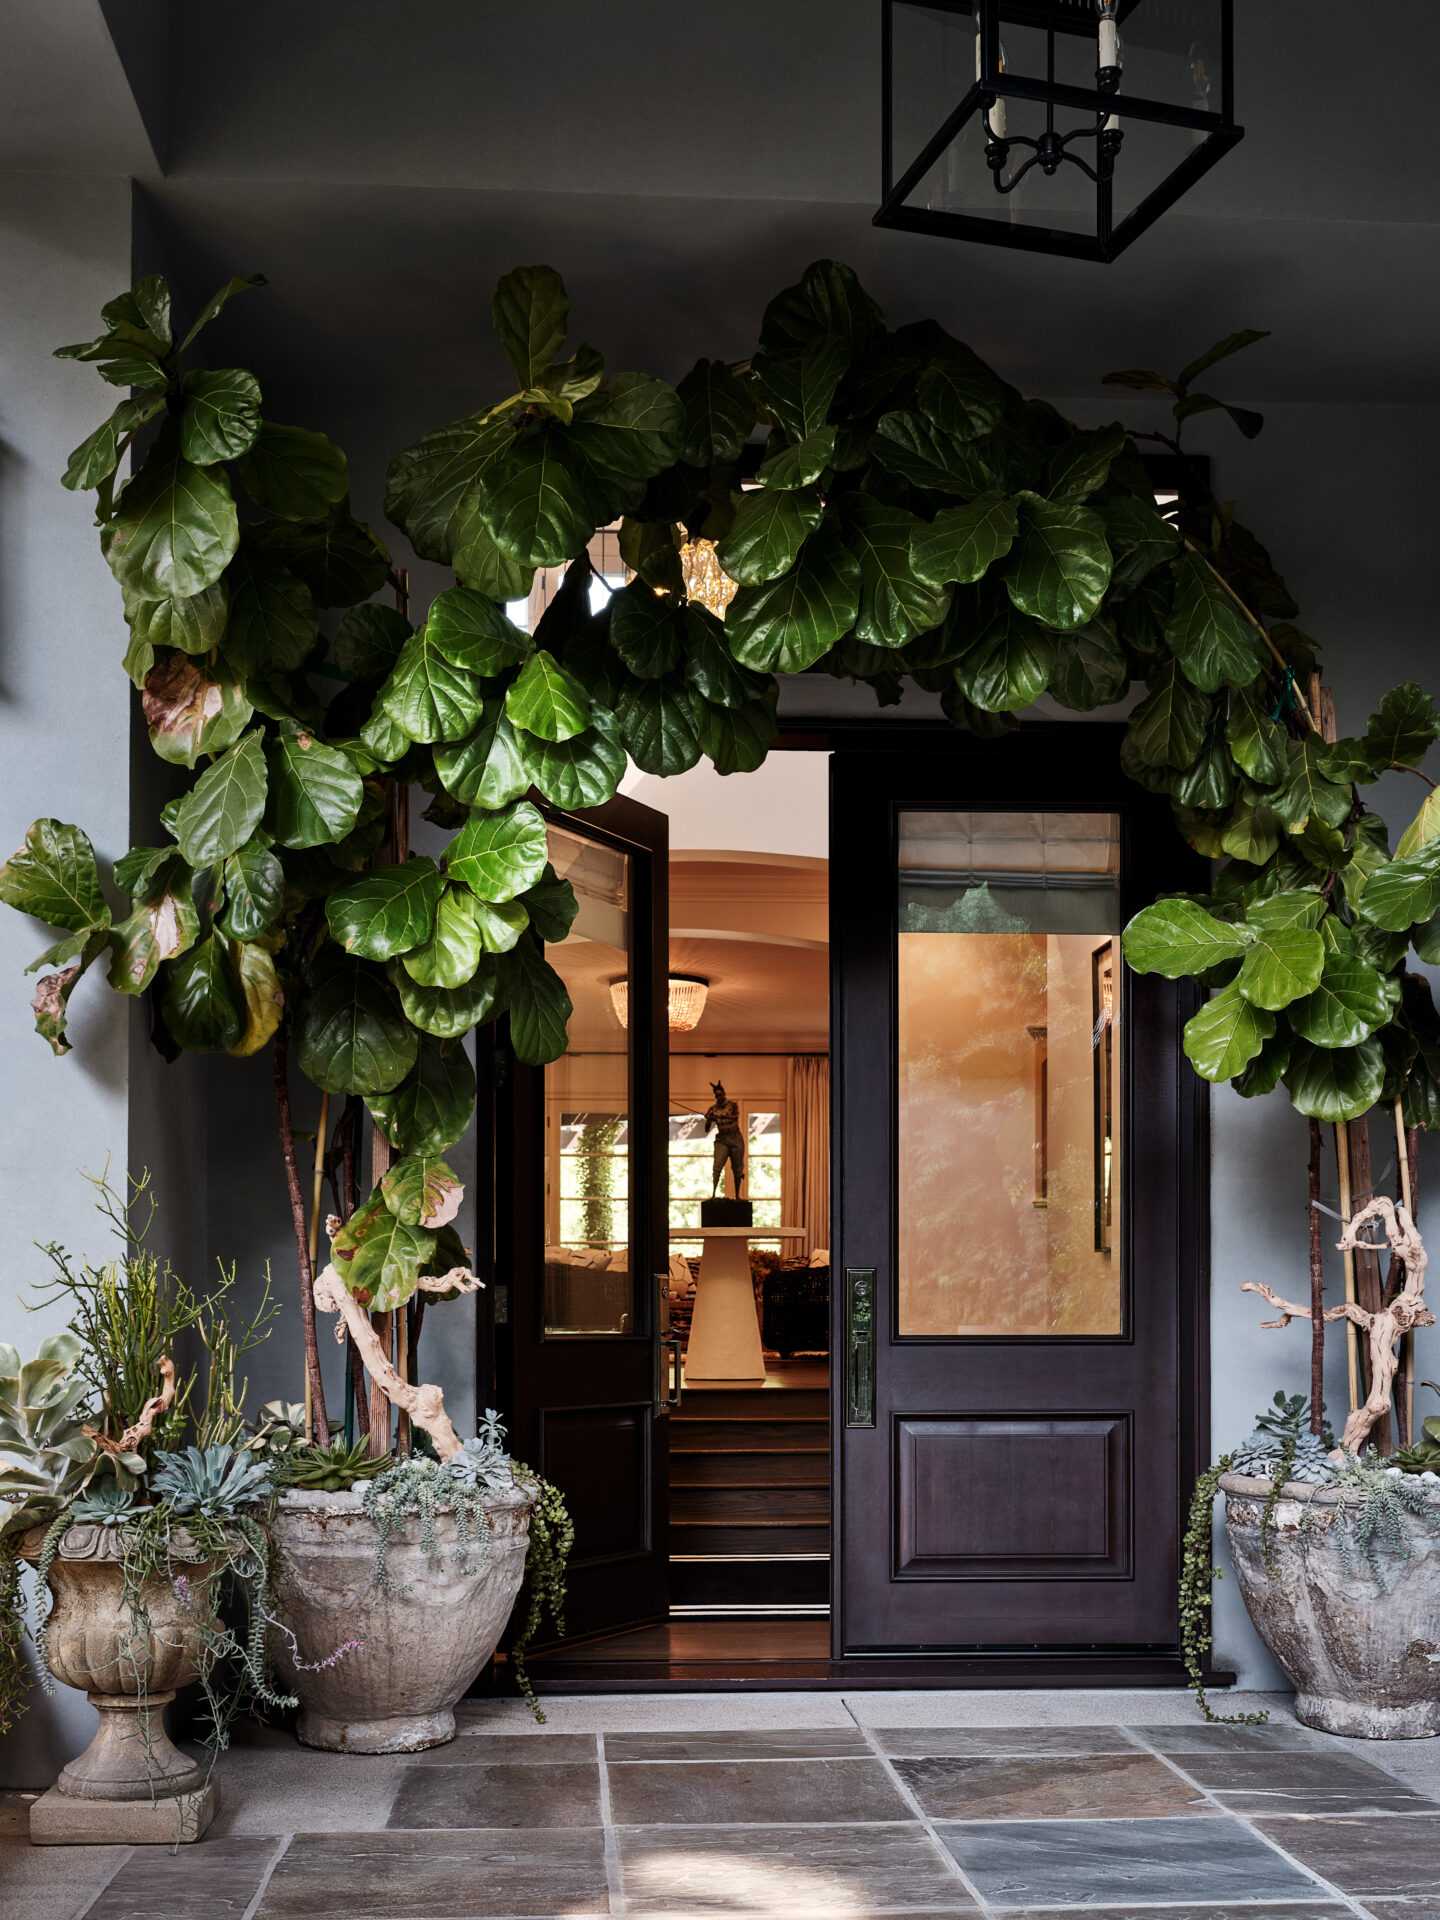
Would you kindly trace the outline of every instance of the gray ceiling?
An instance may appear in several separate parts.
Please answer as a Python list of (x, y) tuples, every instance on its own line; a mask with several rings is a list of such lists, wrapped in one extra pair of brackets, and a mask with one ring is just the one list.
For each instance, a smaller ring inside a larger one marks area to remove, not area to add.
[(896, 322), (932, 312), (1029, 390), (1083, 396), (1108, 367), (1176, 362), (1237, 325), (1270, 326), (1277, 336), (1236, 364), (1245, 399), (1440, 400), (1433, 336), (1440, 299), (1440, 235), (1430, 128), (1440, 90), (1440, 36), (1432, 0), (1392, 0), (1368, 9), (1340, 0), (1271, 0), (1237, 7), (1236, 94), (1247, 139), (1163, 222), (1111, 268), (879, 231), (870, 226), (879, 176), (878, 0), (728, 0), (704, 10), (653, 0), (582, 6), (574, 0), (247, 0), (0, 0), (8, 57), (0, 95), (0, 165), (132, 173), (141, 183), (160, 251), (192, 298), (229, 272), (264, 269), (271, 289), (235, 307), (228, 347), (286, 386), (381, 381), (489, 394), (501, 372), (485, 320), (494, 279), (517, 261), (546, 259), (567, 277), (580, 331), (621, 362), (676, 375), (699, 353), (738, 356), (750, 348), (765, 297), (820, 254), (849, 259)]

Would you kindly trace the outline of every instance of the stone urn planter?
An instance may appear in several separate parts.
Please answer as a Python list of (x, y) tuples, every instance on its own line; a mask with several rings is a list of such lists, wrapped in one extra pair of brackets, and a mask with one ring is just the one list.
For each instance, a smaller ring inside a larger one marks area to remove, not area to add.
[[(173, 1745), (163, 1726), (163, 1710), (179, 1688), (198, 1678), (215, 1612), (204, 1596), (207, 1565), (194, 1553), (195, 1580), (184, 1584), (160, 1578), (148, 1579), (139, 1595), (149, 1626), (138, 1628), (124, 1590), (122, 1529), (116, 1525), (76, 1523), (63, 1534), (47, 1576), (53, 1603), (48, 1622), (47, 1667), (58, 1681), (84, 1691), (100, 1718), (91, 1746), (64, 1767), (54, 1787), (32, 1809), (31, 1838), (38, 1842), (190, 1840), (202, 1833), (218, 1803), (207, 1765), (191, 1759)], [(34, 1528), (22, 1540), (23, 1557), (38, 1563), (45, 1529)], [(181, 1531), (172, 1538), (172, 1555), (184, 1560), (189, 1538)]]
[(1269, 1481), (1227, 1473), (1219, 1482), (1226, 1496), (1226, 1526), (1235, 1570), (1248, 1612), (1262, 1640), (1296, 1688), (1295, 1713), (1303, 1723), (1334, 1734), (1381, 1740), (1440, 1735), (1440, 1497), (1440, 1488), (1429, 1491), (1436, 1510), (1436, 1531), (1410, 1523), (1411, 1559), (1382, 1546), (1377, 1555), (1385, 1580), (1382, 1592), (1357, 1547), (1347, 1574), (1337, 1534), (1337, 1493), (1309, 1483), (1288, 1483), (1274, 1512), (1271, 1545), (1274, 1576), (1267, 1574), (1262, 1551), (1261, 1520), (1270, 1491)]
[[(454, 1738), (454, 1706), (493, 1654), (521, 1586), (529, 1540), (530, 1497), (518, 1488), (485, 1500), (491, 1535), (458, 1563), (459, 1534), (455, 1514), (441, 1509), (433, 1522), (439, 1554), (426, 1553), (418, 1519), (410, 1519), (388, 1542), (385, 1587), (377, 1575), (378, 1526), (363, 1510), (360, 1493), (286, 1492), (269, 1527), (277, 1622), (268, 1635), (277, 1684), (301, 1700), (297, 1735), (305, 1745), (335, 1751), (374, 1754), (420, 1750)], [(364, 1645), (327, 1664), (337, 1650), (357, 1641)]]

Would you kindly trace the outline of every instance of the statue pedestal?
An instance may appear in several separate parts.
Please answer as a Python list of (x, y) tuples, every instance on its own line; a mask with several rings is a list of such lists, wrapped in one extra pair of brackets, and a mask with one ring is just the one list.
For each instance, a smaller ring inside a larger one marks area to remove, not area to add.
[(703, 1388), (763, 1387), (765, 1379), (763, 1351), (748, 1253), (751, 1240), (804, 1237), (802, 1228), (715, 1227), (673, 1230), (674, 1239), (703, 1238), (703, 1249), (684, 1369), (685, 1386)]

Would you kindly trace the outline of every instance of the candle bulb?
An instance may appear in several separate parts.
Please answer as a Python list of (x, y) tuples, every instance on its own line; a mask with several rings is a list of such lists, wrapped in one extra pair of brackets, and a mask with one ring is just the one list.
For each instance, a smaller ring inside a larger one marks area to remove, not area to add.
[[(1116, 15), (1117, 0), (1096, 0), (1098, 19), (1098, 67), (1100, 75), (1113, 70), (1117, 87), (1123, 62), (1123, 52)], [(1106, 120), (1104, 131), (1111, 132), (1118, 130), (1120, 117), (1112, 112)]]
[[(1002, 142), (1006, 137), (1006, 106), (1003, 98), (997, 95), (985, 118), (990, 138)], [(983, 68), (981, 34), (977, 28), (975, 68), (977, 83), (983, 78)], [(999, 50), (999, 68), (1002, 73), (1005, 67), (1005, 53), (1003, 42)]]

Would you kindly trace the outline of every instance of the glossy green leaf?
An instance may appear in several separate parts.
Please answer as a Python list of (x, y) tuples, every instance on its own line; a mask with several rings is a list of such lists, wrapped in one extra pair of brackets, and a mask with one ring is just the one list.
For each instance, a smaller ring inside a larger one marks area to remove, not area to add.
[(233, 854), (248, 841), (262, 819), (268, 784), (262, 736), (258, 729), (247, 733), (236, 746), (218, 758), (183, 798), (175, 815), (175, 832), (182, 854), (192, 867), (199, 869)]
[(1198, 975), (1221, 963), (1243, 957), (1248, 942), (1240, 929), (1219, 920), (1195, 902), (1181, 899), (1163, 900), (1136, 913), (1125, 929), (1122, 943), (1125, 960), (1136, 973), (1158, 973), (1169, 979)]
[(366, 1099), (369, 1111), (391, 1144), (405, 1153), (439, 1153), (456, 1144), (467, 1130), (474, 1112), (476, 1086), (475, 1073), (461, 1045), (439, 1042), (427, 1034), (419, 1040), (418, 1054), (410, 1071), (395, 1089)]
[(1282, 835), (1280, 824), (1272, 808), (1241, 800), (1236, 805), (1222, 832), (1222, 851), (1234, 858), (1256, 865), (1262, 864), (1275, 854)]
[(1325, 962), (1325, 946), (1318, 932), (1300, 926), (1287, 928), (1260, 930), (1246, 954), (1236, 985), (1239, 993), (1253, 1005), (1273, 1012), (1288, 1007), (1292, 1002), (1314, 991), (1319, 986)]
[(369, 960), (384, 961), (429, 942), (434, 929), (437, 910), (445, 885), (433, 860), (417, 855), (402, 864), (374, 870), (337, 889), (327, 898), (326, 913), (331, 933), (346, 950)]
[(349, 607), (369, 599), (386, 585), (389, 567), (385, 550), (369, 527), (340, 512), (325, 521), (267, 523), (256, 542), (304, 582), (316, 604), (323, 607)]
[(684, 611), (684, 626), (686, 650), (685, 675), (689, 685), (709, 703), (727, 707), (743, 706), (765, 695), (774, 682), (739, 665), (730, 653), (724, 626), (708, 609), (693, 602)]
[[(419, 557), (447, 564), (458, 558), (457, 543), (463, 514), (472, 518), (479, 512), (474, 490), (490, 466), (501, 459), (517, 437), (506, 413), (474, 415), (432, 431), (394, 459), (387, 470), (386, 517), (404, 530)], [(466, 583), (483, 589), (483, 583), (467, 568)]]
[(1055, 504), (1081, 504), (1106, 483), (1112, 464), (1125, 448), (1128, 435), (1117, 422), (1096, 429), (1078, 432), (1052, 449), (1047, 458), (1043, 492)]
[(772, 685), (765, 696), (738, 706), (722, 706), (697, 698), (693, 703), (698, 742), (701, 752), (721, 775), (753, 771), (763, 763), (778, 733), (776, 713), (778, 690)]
[(1130, 687), (1126, 652), (1111, 628), (1097, 620), (1057, 639), (1055, 662), (1048, 683), (1050, 692), (1060, 705), (1071, 711), (1088, 712), (1120, 701)]
[(505, 695), (506, 716), (514, 727), (545, 741), (560, 742), (570, 739), (590, 725), (591, 711), (590, 699), (584, 687), (543, 647), (532, 653)]
[(680, 457), (686, 430), (683, 404), (674, 390), (658, 379), (641, 373), (621, 372), (607, 379), (594, 394), (577, 404), (569, 438), (591, 463), (604, 470), (642, 480), (662, 472)]
[(223, 878), (227, 905), (216, 926), (228, 937), (241, 942), (256, 940), (270, 928), (279, 916), (284, 893), (284, 871), (278, 858), (259, 841), (251, 840), (225, 860)]
[(434, 1230), (454, 1219), (464, 1194), (464, 1187), (452, 1168), (435, 1153), (406, 1155), (383, 1175), (380, 1184), (386, 1208), (403, 1224)]
[(998, 493), (988, 493), (965, 505), (941, 511), (929, 526), (916, 525), (911, 533), (910, 564), (918, 580), (939, 586), (948, 582), (972, 583), (980, 579), (994, 562), (1008, 554), (1018, 532), (1017, 504)]
[(562, 566), (583, 549), (593, 530), (594, 518), (584, 489), (567, 460), (562, 442), (551, 430), (541, 429), (522, 435), (501, 457), (487, 465), (476, 487), (474, 500), (496, 544), (522, 566)]
[(474, 971), (464, 985), (453, 989), (424, 986), (412, 979), (401, 962), (393, 962), (390, 971), (406, 1015), (413, 1026), (440, 1039), (456, 1039), (492, 1017), (499, 1005), (498, 971), (493, 957), (481, 953)]
[(617, 722), (604, 708), (593, 709), (591, 727), (561, 743), (553, 743), (526, 733), (516, 736), (520, 757), (530, 782), (553, 804), (572, 810), (598, 806), (613, 798), (626, 771), (627, 758)]
[(983, 494), (995, 487), (998, 475), (978, 449), (939, 431), (921, 413), (895, 412), (882, 416), (871, 442), (871, 451), (880, 464), (925, 490), (969, 497)]
[(522, 939), (514, 949), (499, 958), (500, 977), (509, 1017), (511, 1043), (517, 1058), (528, 1065), (543, 1065), (559, 1058), (565, 1049), (568, 1023), (574, 1008), (563, 981), (530, 939)]
[(1308, 734), (1302, 739), (1288, 743), (1285, 784), (1273, 803), (1283, 825), (1292, 833), (1301, 831), (1313, 818), (1332, 828), (1339, 828), (1345, 823), (1351, 809), (1352, 797), (1348, 787), (1341, 787), (1326, 779), (1321, 771), (1325, 750), (1324, 742), (1317, 735)]
[(1408, 682), (1390, 690), (1383, 696), (1379, 713), (1371, 718), (1367, 726), (1366, 743), (1371, 748), (1376, 766), (1416, 764), (1440, 735), (1440, 717), (1430, 696), (1414, 682)]
[(743, 495), (730, 530), (717, 547), (717, 557), (724, 572), (743, 586), (757, 586), (779, 577), (792, 567), (808, 535), (818, 528), (824, 515), (823, 503), (815, 493), (760, 488)]
[(913, 515), (901, 509), (872, 504), (858, 499), (849, 513), (850, 547), (860, 564), (860, 596), (854, 631), (861, 641), (884, 647), (901, 647), (918, 634), (940, 625), (950, 608), (949, 589), (917, 579), (911, 560), (912, 539), (931, 531)]
[(450, 877), (467, 885), (480, 899), (498, 903), (513, 899), (541, 878), (548, 859), (546, 827), (542, 816), (532, 804), (521, 801), (498, 812), (474, 812), (447, 849), (446, 866)]
[(206, 654), (219, 645), (226, 632), (229, 613), (229, 593), (238, 559), (220, 579), (199, 594), (176, 600), (141, 601), (126, 596), (126, 615), (134, 641), (157, 652), (171, 647), (192, 655)]
[(439, 594), (432, 603), (425, 623), (430, 643), (454, 666), (484, 677), (500, 675), (524, 659), (532, 647), (531, 637), (513, 624), (500, 606), (483, 594), (462, 585)]
[(142, 705), (152, 749), (169, 763), (193, 768), (200, 753), (217, 753), (234, 744), (249, 723), (254, 708), (226, 666), (203, 664), (176, 651), (160, 655), (144, 682)]
[(399, 1085), (414, 1066), (420, 1042), (405, 1018), (397, 995), (383, 974), (354, 960), (342, 961), (302, 998), (295, 1022), (293, 1038), (298, 1064), (317, 1087), (331, 1094), (357, 1092), (368, 1096), (388, 1092)]
[(683, 609), (669, 598), (658, 594), (640, 578), (611, 595), (609, 635), (611, 643), (629, 671), (643, 679), (659, 678), (675, 672), (683, 663), (685, 631)]
[(701, 359), (679, 383), (677, 393), (683, 410), (684, 434), (681, 457), (690, 464), (702, 468), (736, 461), (756, 422), (756, 410), (748, 391), (723, 361)]
[(762, 347), (772, 351), (793, 350), (822, 335), (836, 335), (861, 351), (877, 342), (884, 334), (884, 317), (874, 300), (865, 292), (852, 268), (830, 259), (811, 263), (798, 283), (774, 296), (764, 312), (760, 337)]
[(177, 852), (160, 864), (146, 881), (131, 915), (111, 930), (110, 987), (125, 994), (138, 995), (150, 986), (161, 962), (183, 954), (199, 936), (199, 921), (192, 894), (193, 873)]
[(1440, 844), (1425, 847), (1417, 853), (1396, 859), (1381, 867), (1367, 879), (1358, 899), (1358, 911), (1364, 920), (1392, 932), (1402, 932), (1421, 922), (1429, 921), (1440, 909)]
[(1287, 767), (1286, 738), (1283, 726), (1272, 716), (1263, 694), (1263, 685), (1258, 684), (1231, 688), (1229, 692), (1226, 735), (1236, 762), (1251, 779), (1262, 785), (1272, 785), (1280, 780)]
[(266, 276), (258, 274), (231, 277), (223, 287), (216, 292), (201, 310), (194, 323), (181, 342), (181, 353), (190, 346), (202, 330), (212, 322), (234, 296), (245, 290), (261, 287), (267, 284)]
[[(1252, 930), (1270, 932), (1300, 927), (1310, 930), (1317, 930), (1326, 916), (1326, 901), (1317, 889), (1288, 887), (1281, 891), (1250, 902), (1246, 908), (1246, 923)], [(1333, 918), (1326, 924), (1334, 928), (1337, 924)]]
[(261, 423), (251, 448), (238, 463), (236, 473), (247, 493), (262, 507), (286, 520), (324, 518), (349, 492), (348, 464), (344, 453), (320, 433), (267, 421)]
[(1056, 505), (1031, 494), (1020, 495), (1019, 538), (1007, 557), (1003, 572), (1006, 588), (1015, 607), (1053, 629), (1072, 629), (1088, 622), (1098, 609), (1109, 583), (1111, 563), (1102, 520), (1084, 507)]
[(729, 605), (725, 624), (731, 651), (741, 664), (759, 671), (802, 672), (824, 654), (852, 626), (859, 606), (860, 565), (832, 527), (823, 527), (806, 541), (795, 567), (786, 575), (760, 586), (741, 586)]
[(751, 360), (751, 377), (755, 394), (761, 406), (777, 421), (786, 439), (797, 444), (825, 427), (833, 398), (852, 358), (851, 344), (837, 335), (817, 335), (797, 351), (763, 351)]
[(620, 693), (614, 709), (624, 747), (635, 764), (647, 773), (670, 776), (687, 770), (698, 762), (700, 751), (691, 701), (684, 681), (677, 675), (665, 679), (629, 682)]
[(795, 491), (810, 487), (817, 482), (834, 459), (837, 429), (825, 426), (795, 442), (779, 447), (765, 459), (757, 476), (768, 490)]
[(498, 546), (479, 508), (478, 495), (465, 495), (457, 515), (452, 565), (460, 583), (501, 604), (529, 598), (536, 569), (522, 565)]
[[(350, 608), (342, 616), (330, 645), (330, 652), (337, 668), (351, 680), (364, 682), (382, 679), (390, 672), (412, 631), (408, 622), (397, 610), (381, 605), (369, 604)], [(429, 619), (434, 620), (434, 605)]]
[(454, 989), (461, 987), (474, 975), (483, 947), (477, 916), (478, 901), (459, 888), (447, 887), (439, 899), (433, 930), (425, 944), (403, 954), (400, 964), (412, 980), (420, 985)]
[(359, 740), (361, 748), (374, 762), (384, 763), (399, 760), (408, 750), (412, 744), (410, 737), (389, 715), (378, 700), (360, 731)]
[(1428, 794), (1419, 811), (1401, 835), (1395, 850), (1398, 857), (1408, 857), (1440, 840), (1440, 788)]
[(1384, 1055), (1377, 1039), (1351, 1047), (1319, 1047), (1297, 1037), (1292, 1045), (1290, 1062), (1283, 1079), (1293, 1106), (1303, 1115), (1332, 1123), (1359, 1118), (1375, 1105), (1381, 1094), (1385, 1075)]
[(245, 1002), (237, 968), (228, 941), (214, 933), (169, 965), (162, 1002), (164, 1022), (175, 1042), (188, 1052), (228, 1053), (241, 1039), (246, 1025)]
[(531, 925), (542, 940), (553, 945), (566, 939), (577, 916), (579, 903), (571, 883), (558, 877), (553, 866), (548, 863), (542, 877), (519, 898), (528, 913)]
[(1097, 503), (1112, 556), (1112, 588), (1127, 589), (1137, 585), (1175, 555), (1181, 544), (1180, 532), (1148, 502), (1126, 495), (1118, 495)]
[(1351, 1047), (1364, 1040), (1388, 1021), (1391, 1011), (1391, 996), (1384, 977), (1362, 961), (1337, 953), (1328, 954), (1319, 988), (1287, 1008), (1287, 1021), (1304, 1039), (1321, 1048)]
[(321, 743), (300, 728), (289, 728), (272, 739), (267, 750), (269, 798), (265, 818), (266, 830), (284, 847), (309, 848), (340, 840), (354, 828), (363, 797), (363, 784), (351, 761), (342, 753)]
[(1241, 996), (1235, 983), (1216, 994), (1186, 1024), (1183, 1037), (1184, 1052), (1198, 1073), (1208, 1081), (1221, 1082), (1235, 1078), (1257, 1054), (1276, 1029), (1273, 1013), (1262, 1010)]
[(24, 844), (0, 869), (0, 902), (56, 926), (79, 931), (109, 925), (110, 913), (103, 896), (93, 845), (80, 828), (47, 817), (35, 821), (27, 831)]
[(528, 911), (519, 901), (494, 904), (472, 899), (470, 905), (482, 948), (488, 953), (498, 955), (511, 950), (530, 925)]
[(259, 944), (241, 944), (233, 950), (241, 994), (241, 1003), (244, 1022), (240, 1038), (228, 1051), (230, 1057), (245, 1058), (256, 1054), (273, 1039), (283, 1017), (285, 1001), (278, 974), (270, 954)]
[(210, 371), (198, 370), (185, 373), (182, 383), (183, 409), (180, 420), (180, 451), (184, 457), (200, 467), (239, 458), (252, 446), (260, 429), (260, 387), (252, 374), (240, 368)]
[(537, 386), (550, 363), (557, 357), (565, 341), (570, 304), (560, 275), (545, 265), (514, 268), (499, 281), (491, 303), (491, 322), (522, 389)]
[(235, 505), (223, 472), (197, 466), (181, 456), (177, 434), (167, 427), (127, 487), (112, 518), (102, 531), (102, 549), (120, 586), (139, 599), (185, 598), (200, 592), (217, 580), (237, 551), (238, 527)]
[(920, 374), (916, 388), (916, 401), (921, 412), (942, 433), (955, 440), (973, 441), (991, 432), (999, 422), (1004, 409), (1004, 393), (998, 378), (975, 356), (952, 355), (935, 360)]
[(1228, 590), (1199, 553), (1186, 553), (1172, 565), (1175, 593), (1171, 616), (1166, 629), (1166, 639), (1190, 681), (1203, 692), (1214, 693), (1223, 685), (1238, 687), (1255, 680), (1268, 658), (1261, 637), (1238, 609)]
[(1245, 1098), (1261, 1097), (1274, 1091), (1289, 1066), (1293, 1042), (1289, 1031), (1277, 1031), (1262, 1046), (1261, 1050), (1231, 1083), (1235, 1092)]
[(436, 771), (449, 794), (466, 806), (497, 811), (524, 794), (532, 779), (521, 752), (520, 739), (505, 717), (501, 699), (486, 702), (478, 725), (456, 742), (435, 744), (433, 755)]
[(406, 1304), (416, 1290), (420, 1272), (435, 1251), (436, 1235), (417, 1224), (406, 1224), (385, 1203), (383, 1191), (377, 1190), (334, 1235), (331, 1246), (331, 1266), (358, 1303), (370, 1312), (392, 1312)]
[(961, 693), (978, 707), (992, 713), (1015, 712), (1029, 706), (1045, 689), (1055, 662), (1055, 636), (1012, 608), (1006, 608), (987, 632), (954, 663), (954, 680)]
[(1126, 734), (1141, 762), (1147, 766), (1184, 768), (1200, 753), (1210, 713), (1210, 702), (1183, 677), (1178, 661), (1170, 660), (1145, 677), (1149, 697), (1133, 712)]
[(116, 472), (123, 448), (140, 428), (163, 411), (166, 403), (164, 394), (154, 394), (139, 398), (128, 398), (120, 402), (111, 415), (71, 452), (61, 483), (73, 492), (99, 487)]
[(421, 742), (456, 741), (471, 732), (484, 708), (484, 687), (478, 675), (456, 665), (438, 648), (427, 624), (406, 641), (392, 671), (381, 688), (378, 701), (392, 720), (413, 740)]

